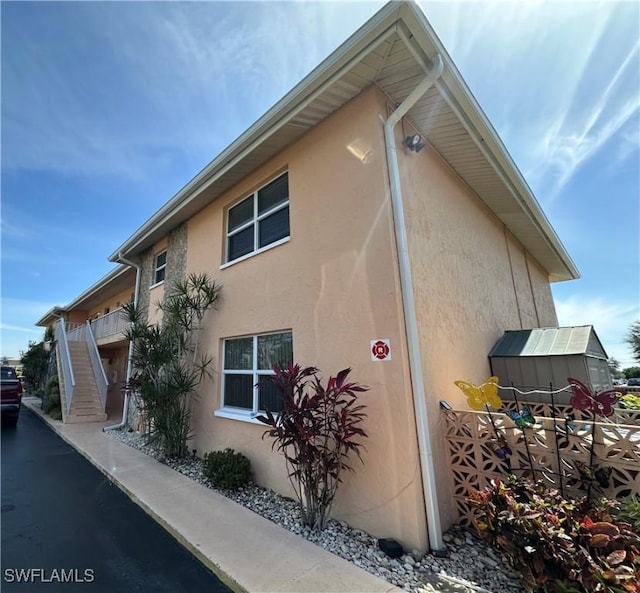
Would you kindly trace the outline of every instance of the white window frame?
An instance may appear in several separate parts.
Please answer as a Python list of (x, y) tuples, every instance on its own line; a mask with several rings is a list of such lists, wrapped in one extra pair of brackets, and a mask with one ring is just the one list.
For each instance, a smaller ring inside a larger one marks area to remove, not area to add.
[[(225, 261), (221, 267), (221, 269), (287, 242), (290, 240), (291, 228), (290, 219), (289, 222), (289, 233), (287, 236), (277, 240), (262, 247), (258, 247), (259, 241), (259, 223), (266, 218), (283, 209), (289, 207), (290, 202), (289, 195), (286, 201), (271, 208), (261, 214), (258, 213), (258, 196), (259, 192), (273, 182), (287, 175), (287, 187), (288, 185), (288, 171), (285, 172), (277, 175), (258, 188), (251, 194), (239, 200), (233, 204), (227, 209), (225, 222), (226, 228)], [(251, 226), (253, 224), (253, 250), (243, 255), (231, 260), (229, 258), (229, 239), (239, 233)], [(229, 214), (232, 209), (244, 202), (249, 200), (253, 200), (253, 215), (251, 219), (231, 232), (228, 231), (229, 227)]]
[[(213, 412), (215, 416), (248, 422), (265, 426), (255, 417), (265, 412), (263, 410), (258, 410), (258, 403), (259, 399), (257, 384), (261, 377), (274, 375), (274, 370), (258, 369), (258, 348), (257, 346), (259, 337), (284, 334), (291, 334), (293, 342), (293, 333), (291, 329), (281, 330), (253, 335), (235, 336), (224, 339), (222, 345), (222, 361), (220, 395), (221, 407)], [(226, 405), (224, 399), (226, 375), (252, 375), (252, 381), (253, 405), (252, 409), (235, 407)], [(252, 338), (252, 368), (242, 370), (226, 369), (226, 342), (245, 338)]]
[[(166, 271), (167, 259), (166, 255), (168, 250), (164, 250), (159, 252), (154, 256), (154, 268), (152, 282), (150, 287), (155, 287), (165, 282), (166, 276)], [(159, 266), (158, 265), (158, 258), (164, 254), (165, 256), (165, 263)], [(160, 271), (164, 271), (162, 280), (157, 281), (157, 276)]]

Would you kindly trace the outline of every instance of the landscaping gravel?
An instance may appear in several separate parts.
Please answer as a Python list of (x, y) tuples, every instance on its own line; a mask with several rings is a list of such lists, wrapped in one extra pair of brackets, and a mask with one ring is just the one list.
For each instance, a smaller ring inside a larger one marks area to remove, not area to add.
[(144, 435), (134, 432), (110, 431), (110, 435), (131, 446), (161, 461), (197, 482), (214, 490), (281, 526), (394, 585), (416, 593), (475, 593), (479, 592), (502, 593), (523, 593), (524, 589), (505, 560), (499, 553), (469, 532), (457, 526), (452, 527), (443, 537), (449, 553), (449, 558), (437, 558), (430, 554), (422, 555), (416, 549), (397, 559), (391, 559), (378, 548), (377, 539), (361, 530), (352, 528), (343, 521), (330, 520), (325, 530), (321, 532), (312, 531), (300, 523), (297, 502), (281, 497), (272, 491), (253, 484), (235, 491), (217, 489), (202, 473), (202, 462), (199, 458), (164, 459), (159, 450), (147, 444)]

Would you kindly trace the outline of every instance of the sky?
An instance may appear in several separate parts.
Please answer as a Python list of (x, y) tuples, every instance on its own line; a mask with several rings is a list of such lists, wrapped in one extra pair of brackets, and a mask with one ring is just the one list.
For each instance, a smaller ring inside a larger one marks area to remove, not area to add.
[[(112, 269), (107, 257), (196, 174), (379, 9), (383, 2), (15, 2), (1, 1), (1, 269), (0, 356), (15, 357), (44, 334), (34, 323), (53, 306), (68, 303)], [(593, 324), (609, 356), (615, 357), (623, 368), (636, 364), (623, 336), (640, 314), (640, 7), (637, 2), (449, 1), (418, 2), (517, 165), (581, 273), (581, 279), (551, 285), (561, 326)]]

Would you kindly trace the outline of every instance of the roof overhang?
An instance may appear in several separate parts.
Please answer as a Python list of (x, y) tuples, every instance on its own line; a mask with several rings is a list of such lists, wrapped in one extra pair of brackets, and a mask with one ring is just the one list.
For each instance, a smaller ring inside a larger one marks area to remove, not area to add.
[(63, 307), (59, 305), (51, 307), (34, 325), (41, 327), (45, 327), (49, 326), (52, 322), (56, 322), (63, 314), (67, 310)]
[(34, 324), (37, 326), (46, 326), (65, 314), (75, 310), (89, 310), (129, 288), (133, 289), (135, 285), (136, 270), (126, 265), (119, 265), (65, 306), (56, 306), (51, 309), (40, 319)]
[(140, 254), (300, 137), (371, 85), (376, 84), (394, 105), (398, 105), (424, 77), (434, 57), (439, 53), (444, 63), (444, 70), (438, 82), (409, 110), (407, 117), (470, 189), (523, 245), (548, 274), (551, 281), (579, 278), (577, 269), (543, 212), (527, 184), (418, 5), (412, 2), (391, 2), (384, 7), (218, 156), (149, 219), (109, 257), (111, 261)]

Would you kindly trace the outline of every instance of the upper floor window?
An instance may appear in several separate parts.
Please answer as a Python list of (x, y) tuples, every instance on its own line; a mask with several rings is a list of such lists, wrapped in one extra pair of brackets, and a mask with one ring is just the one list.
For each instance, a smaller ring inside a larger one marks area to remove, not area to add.
[(272, 369), (276, 365), (285, 366), (293, 361), (292, 331), (271, 334), (259, 335), (228, 339), (224, 343), (224, 354), (222, 390), (222, 407), (238, 408), (240, 412), (255, 413), (268, 409), (274, 412), (280, 412), (283, 404), (280, 394), (274, 386), (260, 382), (263, 377), (274, 374)]
[(289, 208), (288, 173), (285, 173), (240, 202), (228, 210), (227, 217), (227, 263), (262, 249), (289, 237), (290, 233)]
[(157, 284), (163, 282), (165, 278), (167, 253), (165, 249), (165, 251), (159, 253), (155, 256), (153, 284)]

